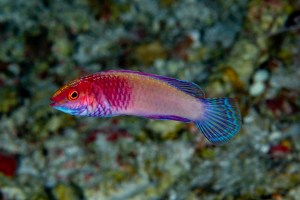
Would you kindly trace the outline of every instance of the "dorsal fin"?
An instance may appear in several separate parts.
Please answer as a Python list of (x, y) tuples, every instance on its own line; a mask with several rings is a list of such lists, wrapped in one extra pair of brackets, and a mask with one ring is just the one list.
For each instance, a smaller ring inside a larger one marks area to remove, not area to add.
[(173, 78), (166, 77), (157, 75), (152, 75), (152, 77), (156, 78), (165, 82), (190, 95), (197, 98), (204, 98), (205, 96), (205, 94), (203, 90), (196, 84), (192, 82), (189, 82), (180, 80)]
[(185, 93), (197, 98), (204, 98), (205, 96), (205, 94), (203, 90), (196, 84), (192, 82), (189, 82), (163, 76), (141, 72), (128, 70), (110, 70), (116, 72), (120, 72), (131, 73), (146, 76), (151, 77), (162, 81), (184, 92), (186, 92)]

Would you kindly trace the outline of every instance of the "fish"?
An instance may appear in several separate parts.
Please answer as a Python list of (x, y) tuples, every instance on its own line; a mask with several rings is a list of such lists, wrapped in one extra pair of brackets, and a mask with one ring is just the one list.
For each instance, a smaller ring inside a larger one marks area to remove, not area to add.
[(237, 102), (234, 98), (207, 98), (203, 89), (195, 83), (164, 76), (129, 70), (108, 70), (84, 76), (69, 82), (57, 90), (50, 99), (52, 107), (70, 115), (96, 117), (111, 117), (123, 115), (141, 117), (160, 120), (173, 120), (188, 123), (194, 123), (196, 126), (211, 143), (216, 144), (221, 144), (226, 142), (238, 133), (241, 127), (241, 117), (239, 108)]

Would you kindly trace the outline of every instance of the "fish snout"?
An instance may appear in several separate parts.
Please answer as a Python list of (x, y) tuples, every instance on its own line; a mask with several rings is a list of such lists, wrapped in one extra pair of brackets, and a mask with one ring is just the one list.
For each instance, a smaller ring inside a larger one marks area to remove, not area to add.
[(50, 98), (51, 103), (49, 105), (52, 107), (58, 106), (59, 104), (57, 100), (53, 97)]
[(59, 100), (61, 99), (56, 98), (58, 97), (52, 96), (50, 99), (51, 103), (49, 105), (52, 107), (59, 106), (63, 103)]
[(57, 106), (57, 103), (52, 101), (49, 105), (52, 107)]

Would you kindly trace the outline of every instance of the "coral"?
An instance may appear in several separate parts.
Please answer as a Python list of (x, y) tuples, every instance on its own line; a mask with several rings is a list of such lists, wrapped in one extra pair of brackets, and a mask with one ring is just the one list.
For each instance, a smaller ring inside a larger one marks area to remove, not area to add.
[[(111, 0), (107, 1), (85, 0), (64, 1), (34, 0), (0, 0), (0, 7), (0, 199), (284, 199), (297, 199), (299, 195), (299, 155), (300, 149), (299, 124), (299, 51), (299, 6), (295, 1), (261, 0), (231, 0), (227, 1), (193, 0), (163, 0), (147, 1)], [(197, 83), (204, 89), (209, 97), (229, 96), (238, 100), (243, 118), (243, 124), (241, 132), (226, 145), (216, 146), (209, 144), (193, 125), (170, 121), (158, 121), (133, 117), (101, 118), (74, 117), (51, 109), (49, 98), (61, 85), (82, 75), (108, 69), (131, 69), (173, 77)]]

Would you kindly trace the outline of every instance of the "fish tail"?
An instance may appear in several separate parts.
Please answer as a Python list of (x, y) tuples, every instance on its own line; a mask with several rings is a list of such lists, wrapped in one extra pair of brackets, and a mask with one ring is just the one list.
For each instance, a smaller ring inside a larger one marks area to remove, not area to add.
[(231, 98), (199, 98), (203, 105), (203, 112), (200, 118), (194, 122), (199, 130), (200, 130), (209, 141), (215, 144), (218, 144), (226, 142), (239, 132), (241, 125), (241, 117), (239, 109), (237, 104), (235, 100)]

